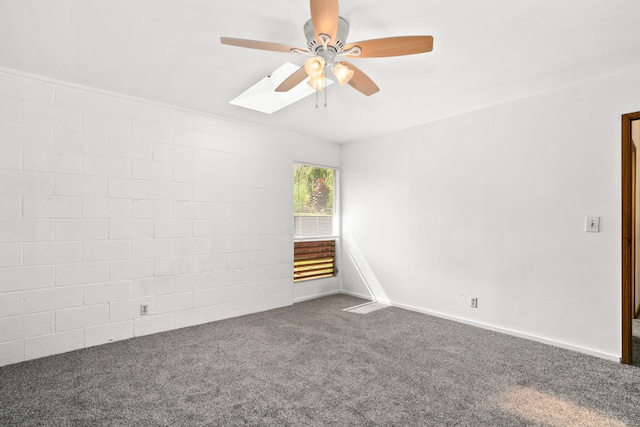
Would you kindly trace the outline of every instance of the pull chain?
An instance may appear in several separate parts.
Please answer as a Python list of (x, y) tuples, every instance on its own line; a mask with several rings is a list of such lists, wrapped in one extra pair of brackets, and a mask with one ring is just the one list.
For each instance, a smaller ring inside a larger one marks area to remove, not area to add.
[(325, 93), (324, 94), (324, 107), (326, 108), (328, 104), (327, 98), (327, 94), (326, 75), (321, 83), (318, 78), (317, 80), (316, 78), (315, 85), (315, 108), (318, 109), (319, 107), (319, 88), (322, 83), (322, 85)]
[(327, 106), (327, 96), (328, 88), (326, 84), (326, 77), (324, 77), (323, 82), (325, 95), (324, 104), (325, 109)]

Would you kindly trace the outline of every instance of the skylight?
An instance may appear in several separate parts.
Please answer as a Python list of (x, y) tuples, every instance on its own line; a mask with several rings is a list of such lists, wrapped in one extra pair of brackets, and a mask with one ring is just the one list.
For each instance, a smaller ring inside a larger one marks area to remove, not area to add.
[[(261, 80), (253, 86), (230, 102), (231, 104), (258, 111), (268, 114), (271, 114), (309, 95), (315, 93), (315, 90), (306, 84), (308, 77), (306, 80), (287, 92), (275, 92), (275, 89), (288, 77), (300, 68), (298, 65), (287, 62), (285, 64), (274, 71), (268, 76)], [(331, 79), (326, 79), (326, 85), (328, 86), (334, 83)]]

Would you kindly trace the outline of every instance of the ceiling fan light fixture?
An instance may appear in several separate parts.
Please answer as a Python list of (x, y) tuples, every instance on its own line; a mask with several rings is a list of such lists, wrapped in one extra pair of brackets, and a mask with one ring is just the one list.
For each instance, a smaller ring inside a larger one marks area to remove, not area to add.
[[(433, 51), (433, 37), (425, 35), (411, 36), (399, 36), (365, 40), (353, 43), (347, 43), (350, 26), (347, 20), (339, 16), (338, 0), (310, 0), (311, 18), (304, 25), (303, 29), (307, 44), (307, 49), (298, 48), (278, 43), (264, 41), (224, 37), (220, 38), (222, 44), (270, 51), (301, 54), (307, 57), (304, 66), (297, 69), (286, 78), (273, 91), (281, 96), (301, 84), (305, 82), (316, 92), (316, 105), (318, 98), (318, 92), (337, 80), (341, 86), (348, 84), (367, 97), (378, 92), (379, 88), (364, 72), (354, 65), (341, 59), (345, 57), (378, 58), (412, 55)], [(331, 69), (336, 78), (324, 78), (327, 67)]]
[(309, 77), (314, 78), (318, 78), (324, 74), (324, 70), (326, 63), (325, 59), (321, 56), (309, 57), (305, 62), (305, 70)]
[(308, 80), (307, 84), (312, 88), (317, 91), (321, 91), (324, 89), (325, 85), (325, 76), (326, 75), (322, 74), (320, 76), (316, 77), (312, 77)]
[(333, 72), (339, 82), (340, 86), (344, 86), (346, 84), (350, 81), (354, 74), (354, 70), (351, 70), (346, 66), (338, 62), (333, 68)]

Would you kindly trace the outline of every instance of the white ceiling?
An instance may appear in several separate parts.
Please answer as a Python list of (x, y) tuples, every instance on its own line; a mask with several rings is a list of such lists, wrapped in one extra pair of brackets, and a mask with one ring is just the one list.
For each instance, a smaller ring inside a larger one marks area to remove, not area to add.
[(219, 39), (223, 36), (270, 41), (306, 48), (302, 27), (309, 18), (308, 0), (259, 1), (255, 0), (0, 0), (0, 66), (74, 83), (153, 100), (335, 142), (347, 142), (386, 133), (600, 76), (614, 71), (640, 65), (640, 0), (340, 0), (340, 14), (352, 24), (348, 42), (400, 35), (434, 35), (434, 49), (432, 53), (402, 57), (350, 60), (377, 82), (381, 92), (367, 98), (349, 86), (329, 88), (327, 108), (315, 109), (313, 95), (269, 116), (227, 103), (287, 61), (302, 65), (305, 58), (291, 54), (246, 49), (221, 45)]

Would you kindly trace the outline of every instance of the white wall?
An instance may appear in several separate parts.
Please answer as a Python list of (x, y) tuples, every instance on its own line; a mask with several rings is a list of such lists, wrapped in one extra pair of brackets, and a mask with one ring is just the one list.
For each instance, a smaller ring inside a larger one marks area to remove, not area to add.
[[(354, 254), (369, 283), (378, 283), (377, 297), (393, 303), (616, 360), (621, 355), (621, 259), (620, 248), (621, 186), (621, 114), (640, 110), (640, 70), (635, 69), (559, 90), (477, 111), (382, 137), (348, 144), (343, 147), (343, 291), (368, 295), (348, 256)], [(601, 216), (601, 233), (585, 233), (585, 216)], [(469, 308), (472, 295), (480, 300), (478, 309)]]
[[(297, 155), (304, 161), (325, 162), (324, 153), (340, 149), (320, 142), (173, 108), (2, 70), (0, 74), (0, 366), (80, 348), (292, 304), (294, 295), (292, 276), (293, 228), (292, 164)], [(139, 304), (150, 303), (152, 315), (140, 317)]]

